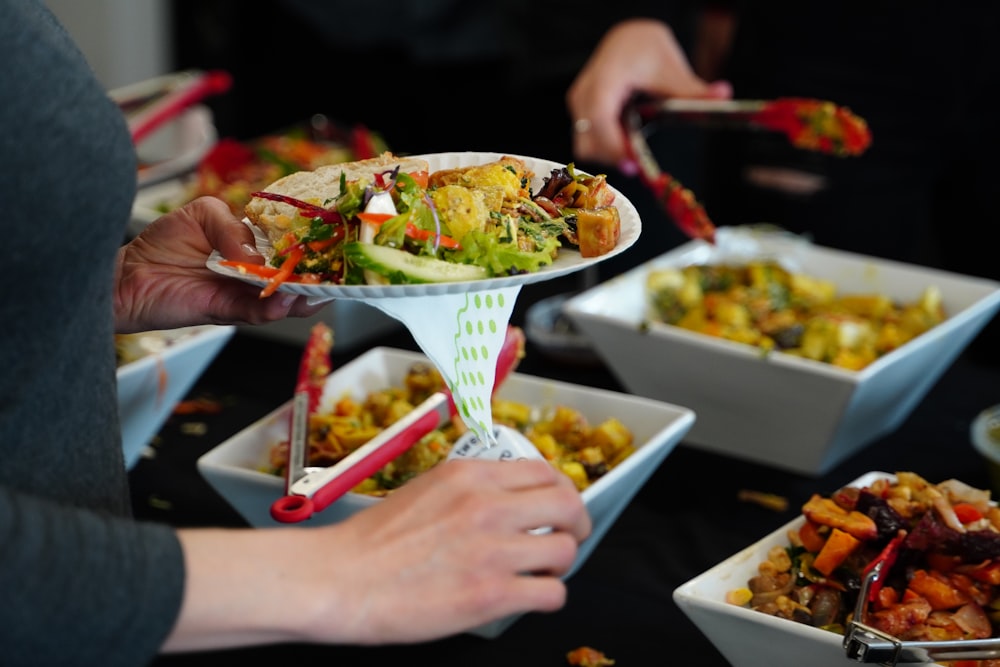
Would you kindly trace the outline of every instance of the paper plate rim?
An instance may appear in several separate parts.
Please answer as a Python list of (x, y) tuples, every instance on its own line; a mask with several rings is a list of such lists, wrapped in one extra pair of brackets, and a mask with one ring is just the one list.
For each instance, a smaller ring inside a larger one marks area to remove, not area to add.
[[(621, 235), (618, 243), (612, 251), (598, 257), (582, 258), (578, 251), (562, 248), (552, 265), (533, 273), (468, 281), (398, 285), (353, 285), (285, 283), (277, 291), (323, 299), (334, 298), (364, 300), (386, 298), (456, 294), (518, 286), (558, 278), (590, 267), (620, 254), (635, 244), (641, 232), (641, 222), (635, 206), (618, 190), (609, 184), (615, 195), (614, 205), (618, 208), (621, 220)], [(432, 171), (487, 163), (508, 155), (523, 160), (535, 174), (533, 188), (536, 192), (544, 175), (565, 165), (554, 161), (509, 153), (489, 153), (468, 151), (424, 154), (416, 156), (427, 160)], [(217, 252), (213, 252), (206, 263), (207, 267), (214, 272), (260, 286), (266, 285), (266, 280), (220, 264), (224, 258)], [(266, 256), (270, 256), (271, 246), (263, 232), (245, 220), (254, 231), (258, 250)]]

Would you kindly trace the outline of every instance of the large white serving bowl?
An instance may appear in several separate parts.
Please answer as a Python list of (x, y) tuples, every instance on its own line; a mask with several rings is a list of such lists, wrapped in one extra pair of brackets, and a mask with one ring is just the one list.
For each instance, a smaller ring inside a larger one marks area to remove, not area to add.
[[(757, 573), (757, 566), (767, 559), (769, 549), (775, 546), (788, 546), (788, 531), (800, 527), (805, 520), (800, 516), (675, 589), (673, 596), (675, 603), (713, 644), (733, 667), (846, 667), (859, 663), (847, 657), (841, 635), (791, 620), (781, 618), (725, 602), (726, 593), (737, 588), (746, 587), (748, 580)], [(845, 486), (867, 486), (879, 478), (892, 477), (888, 473), (875, 471), (866, 474)]]
[[(898, 427), (979, 331), (993, 318), (1000, 304), (999, 282), (820, 247), (783, 233), (732, 230), (729, 242), (714, 247), (702, 241), (692, 241), (575, 296), (564, 305), (564, 312), (593, 345), (619, 381), (629, 392), (691, 407), (699, 418), (684, 441), (691, 446), (807, 475), (821, 475), (858, 450)], [(752, 249), (739, 259), (774, 257), (793, 270), (834, 281), (840, 293), (880, 293), (902, 302), (915, 301), (927, 286), (936, 286), (941, 292), (948, 320), (857, 372), (782, 353), (763, 354), (759, 348), (647, 320), (645, 279), (651, 269), (735, 260), (747, 247)]]
[[(541, 408), (561, 404), (577, 409), (594, 424), (616, 416), (635, 436), (636, 451), (582, 493), (594, 526), (591, 535), (582, 545), (567, 578), (580, 567), (628, 503), (694, 423), (696, 415), (689, 409), (655, 400), (516, 373), (512, 373), (497, 391), (498, 397), (527, 403)], [(270, 507), (284, 492), (284, 479), (261, 471), (272, 445), (287, 438), (291, 406), (290, 401), (206, 453), (197, 462), (198, 470), (214, 489), (253, 527), (286, 526), (270, 517)], [(417, 361), (426, 361), (424, 354), (376, 346), (332, 373), (325, 389), (325, 397), (339, 397), (348, 393), (359, 400), (372, 391), (400, 385), (409, 367)], [(381, 499), (370, 496), (348, 493), (302, 525), (313, 526), (338, 522)], [(496, 637), (517, 619), (512, 617), (478, 629), (475, 633), (485, 637)]]
[(177, 404), (186, 394), (233, 335), (236, 327), (208, 325), (165, 331), (159, 331), (140, 334), (150, 342), (143, 356), (117, 367), (118, 398), (123, 448), (127, 467), (132, 468), (142, 456), (143, 451), (163, 425)]

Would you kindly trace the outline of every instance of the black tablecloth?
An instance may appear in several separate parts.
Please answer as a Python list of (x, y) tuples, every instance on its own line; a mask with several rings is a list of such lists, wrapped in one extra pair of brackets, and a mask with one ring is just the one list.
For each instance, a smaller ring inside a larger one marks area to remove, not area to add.
[[(897, 431), (869, 446), (821, 477), (808, 477), (713, 454), (680, 444), (644, 485), (580, 570), (568, 580), (568, 604), (557, 613), (525, 615), (495, 640), (466, 635), (416, 646), (356, 647), (281, 646), (161, 657), (155, 665), (242, 665), (251, 660), (265, 660), (277, 665), (418, 663), (431, 665), (553, 667), (566, 664), (566, 652), (586, 644), (615, 659), (618, 667), (657, 664), (720, 666), (728, 664), (671, 600), (676, 587), (797, 516), (802, 503), (814, 492), (828, 493), (869, 471), (913, 471), (935, 482), (952, 477), (988, 489), (986, 468), (969, 443), (969, 424), (980, 410), (1000, 401), (1000, 368), (976, 362), (968, 353), (958, 359)], [(238, 332), (193, 388), (188, 398), (214, 398), (224, 406), (217, 414), (172, 415), (151, 447), (152, 456), (141, 459), (130, 474), (136, 516), (183, 526), (217, 525), (238, 526), (246, 524), (201, 478), (194, 465), (199, 456), (291, 398), (301, 348)], [(621, 385), (604, 366), (554, 362), (530, 343), (519, 372), (621, 391)], [(790, 508), (783, 513), (737, 499), (742, 488), (777, 494), (788, 499)], [(370, 344), (417, 350), (407, 332), (402, 330), (372, 340)], [(335, 368), (364, 350), (335, 353)], [(516, 310), (513, 320), (517, 323), (524, 313)]]

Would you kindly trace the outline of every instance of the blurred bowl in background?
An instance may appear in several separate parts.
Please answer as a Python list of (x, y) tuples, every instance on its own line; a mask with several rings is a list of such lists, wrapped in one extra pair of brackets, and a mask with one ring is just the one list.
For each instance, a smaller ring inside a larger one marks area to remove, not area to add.
[(579, 332), (572, 322), (563, 312), (563, 306), (572, 294), (558, 294), (541, 300), (528, 307), (526, 315), (525, 334), (529, 342), (538, 348), (543, 355), (555, 361), (572, 365), (598, 365), (600, 361), (588, 338)]
[[(203, 104), (191, 104), (144, 137), (136, 146), (139, 168), (137, 178), (138, 187), (142, 188), (191, 172), (217, 142), (218, 138), (211, 110)], [(193, 79), (194, 71), (183, 71), (161, 75), (110, 90), (108, 96), (118, 104), (127, 119), (132, 120), (138, 114), (149, 112), (153, 106)]]
[(217, 135), (212, 114), (209, 108), (203, 105), (195, 105), (182, 112), (174, 119), (154, 131), (135, 148), (139, 159), (138, 186), (142, 188), (189, 173), (194, 170), (202, 159), (216, 143)]
[(119, 413), (126, 466), (130, 469), (138, 462), (144, 451), (177, 405), (233, 335), (236, 327), (208, 325), (165, 331), (156, 331), (116, 336), (120, 359), (117, 371)]
[(981, 411), (973, 421), (970, 428), (970, 435), (973, 446), (986, 462), (988, 475), (991, 485), (991, 490), (994, 498), (1000, 497), (1000, 405), (995, 405)]

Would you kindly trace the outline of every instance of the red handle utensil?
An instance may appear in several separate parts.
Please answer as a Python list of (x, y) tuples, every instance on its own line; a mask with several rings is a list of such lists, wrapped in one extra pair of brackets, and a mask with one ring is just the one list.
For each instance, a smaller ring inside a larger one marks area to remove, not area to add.
[(414, 445), (427, 434), (450, 419), (449, 400), (446, 394), (439, 392), (426, 399), (422, 404), (334, 465), (308, 472), (291, 484), (286, 495), (275, 501), (271, 508), (271, 516), (277, 521), (288, 523), (300, 522), (323, 510), (357, 485)]
[[(307, 471), (305, 461), (307, 451), (308, 411), (301, 409), (309, 400), (308, 391), (297, 391), (293, 403), (292, 439), (290, 443), (286, 495), (276, 500), (271, 507), (271, 517), (282, 523), (301, 522), (321, 511), (411, 447), (429, 433), (457, 416), (457, 408), (450, 392), (446, 389), (434, 394), (413, 410), (363, 445), (332, 466)], [(521, 328), (509, 326), (504, 343), (498, 354), (494, 390), (501, 385), (524, 355), (525, 336)], [(310, 357), (308, 348), (303, 360), (303, 368), (310, 366), (305, 360)], [(305, 371), (300, 370), (300, 379)]]
[(626, 106), (621, 120), (626, 137), (626, 148), (632, 161), (638, 166), (640, 179), (656, 198), (676, 226), (690, 238), (703, 240), (714, 244), (716, 228), (701, 205), (690, 190), (686, 188), (670, 174), (661, 169), (645, 138), (646, 126), (650, 119), (644, 112), (644, 107), (634, 102)]
[(629, 157), (638, 165), (640, 178), (656, 197), (676, 225), (689, 237), (714, 242), (715, 227), (704, 209), (691, 192), (660, 167), (646, 140), (646, 132), (655, 124), (690, 123), (708, 127), (759, 130), (783, 133), (795, 147), (839, 156), (856, 156), (864, 152), (871, 143), (871, 135), (864, 120), (847, 109), (827, 101), (799, 98), (780, 98), (773, 100), (654, 99), (639, 95), (625, 106), (622, 117)]
[(205, 72), (190, 72), (190, 78), (178, 84), (167, 93), (142, 110), (128, 115), (128, 124), (134, 144), (139, 144), (157, 128), (177, 116), (186, 109), (207, 97), (224, 93), (232, 86), (232, 77), (225, 71), (216, 70)]
[(656, 99), (641, 97), (633, 101), (629, 109), (640, 125), (689, 123), (714, 128), (760, 130), (784, 134), (790, 143), (797, 148), (844, 157), (861, 155), (870, 146), (872, 137), (866, 121), (848, 108), (829, 101), (808, 98), (786, 97), (769, 100), (726, 100), (682, 98)]

